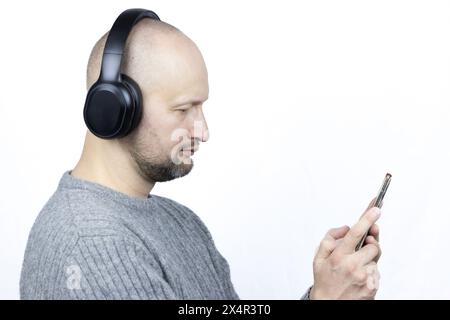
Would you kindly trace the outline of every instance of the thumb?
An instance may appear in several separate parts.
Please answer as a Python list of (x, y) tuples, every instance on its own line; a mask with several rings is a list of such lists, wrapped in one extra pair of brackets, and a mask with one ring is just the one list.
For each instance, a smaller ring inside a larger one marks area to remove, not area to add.
[(316, 256), (317, 259), (326, 259), (333, 252), (337, 245), (337, 240), (343, 238), (347, 233), (350, 228), (347, 226), (342, 226), (342, 227), (330, 229), (326, 234), (322, 241), (321, 242), (317, 251)]
[(344, 225), (344, 226), (336, 228), (333, 228), (328, 231), (328, 234), (336, 240), (343, 238), (347, 233), (349, 231), (350, 227), (346, 225)]

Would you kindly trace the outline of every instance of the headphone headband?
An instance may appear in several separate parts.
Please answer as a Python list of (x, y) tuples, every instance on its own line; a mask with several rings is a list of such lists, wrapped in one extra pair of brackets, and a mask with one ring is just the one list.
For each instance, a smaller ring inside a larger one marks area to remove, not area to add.
[(121, 73), (122, 59), (127, 39), (134, 25), (144, 18), (150, 18), (156, 20), (160, 20), (158, 16), (152, 11), (143, 9), (128, 9), (120, 14), (115, 21), (108, 35), (103, 52), (99, 79), (89, 88), (86, 98), (83, 114), (86, 125), (93, 134), (100, 138), (107, 139), (120, 138), (125, 136), (133, 130), (139, 123), (142, 116), (142, 94), (138, 84), (130, 77)]
[(108, 35), (103, 53), (101, 69), (99, 80), (102, 82), (120, 82), (121, 80), (120, 72), (121, 68), (123, 54), (127, 38), (134, 25), (144, 18), (149, 18), (157, 20), (160, 20), (157, 14), (152, 11), (144, 9), (128, 9), (120, 14), (115, 21)]

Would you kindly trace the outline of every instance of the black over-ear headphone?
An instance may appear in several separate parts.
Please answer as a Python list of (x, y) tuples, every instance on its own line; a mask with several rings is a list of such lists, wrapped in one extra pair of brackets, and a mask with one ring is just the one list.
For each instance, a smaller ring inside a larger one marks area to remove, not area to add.
[(121, 73), (122, 58), (127, 38), (134, 25), (144, 18), (148, 18), (160, 20), (158, 16), (152, 11), (141, 9), (128, 9), (120, 14), (114, 23), (108, 35), (103, 53), (100, 75), (98, 79), (91, 87), (88, 92), (86, 99), (83, 113), (85, 122), (89, 130), (98, 137), (105, 139), (110, 139), (123, 137), (132, 131), (138, 124), (142, 115), (142, 96), (138, 84), (129, 77)]

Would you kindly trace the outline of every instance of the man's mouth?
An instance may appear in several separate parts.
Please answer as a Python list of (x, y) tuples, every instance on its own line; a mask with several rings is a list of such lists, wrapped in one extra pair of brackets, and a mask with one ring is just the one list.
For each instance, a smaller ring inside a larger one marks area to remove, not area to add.
[(184, 148), (180, 150), (182, 151), (180, 152), (184, 155), (182, 156), (192, 156), (194, 154), (194, 150), (189, 148)]
[(193, 148), (188, 147), (184, 148), (181, 149), (181, 151), (191, 152), (192, 154), (198, 151), (199, 147), (200, 146), (197, 146)]

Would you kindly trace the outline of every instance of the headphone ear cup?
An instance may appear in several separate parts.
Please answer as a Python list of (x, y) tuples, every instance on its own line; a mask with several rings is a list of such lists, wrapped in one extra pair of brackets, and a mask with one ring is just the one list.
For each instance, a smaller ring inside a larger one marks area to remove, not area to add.
[(84, 119), (87, 126), (92, 133), (101, 138), (107, 139), (111, 139), (123, 136), (124, 131), (128, 131), (128, 127), (131, 121), (131, 115), (134, 114), (134, 104), (131, 94), (125, 85), (118, 83), (102, 83), (100, 82), (93, 85), (89, 90), (86, 99), (84, 110)]
[(142, 101), (142, 94), (138, 84), (130, 77), (124, 74), (121, 74), (122, 82), (128, 90), (132, 98), (134, 107), (133, 109), (133, 113), (130, 120), (131, 124), (128, 129), (124, 134), (126, 135), (137, 127), (142, 117), (143, 108)]

